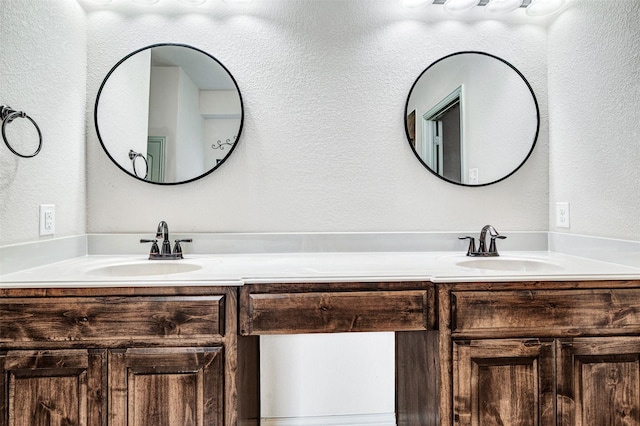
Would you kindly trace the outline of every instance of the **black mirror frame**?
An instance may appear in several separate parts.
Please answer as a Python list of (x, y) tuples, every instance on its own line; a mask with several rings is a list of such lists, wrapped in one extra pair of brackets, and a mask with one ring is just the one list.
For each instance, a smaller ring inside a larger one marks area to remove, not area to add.
[[(244, 106), (241, 92), (235, 79), (231, 73), (220, 61), (210, 54), (198, 48), (189, 45), (177, 43), (157, 43), (140, 48), (128, 54), (116, 63), (107, 74), (103, 80), (97, 93), (94, 109), (94, 124), (97, 136), (103, 149), (108, 157), (117, 167), (128, 175), (140, 181), (152, 184), (166, 186), (183, 184), (195, 181), (204, 177), (210, 174), (221, 166), (232, 154), (239, 142), (243, 127), (244, 121)], [(156, 182), (147, 180), (137, 176), (127, 170), (111, 156), (104, 142), (98, 126), (98, 106), (101, 94), (106, 83), (113, 72), (125, 61), (134, 55), (142, 51), (156, 47), (164, 47), (171, 46), (188, 48), (201, 53), (209, 57), (225, 70), (233, 82), (238, 94), (241, 109), (240, 118), (240, 124), (237, 136), (236, 141), (231, 147), (228, 154), (213, 167), (201, 174), (193, 178), (187, 180), (174, 182)]]
[[(406, 137), (411, 149), (416, 157), (425, 168), (434, 175), (445, 181), (456, 185), (473, 188), (487, 186), (503, 181), (518, 171), (526, 162), (530, 157), (535, 147), (538, 140), (540, 129), (540, 112), (537, 99), (531, 85), (520, 71), (510, 63), (499, 57), (485, 52), (477, 51), (460, 51), (445, 56), (437, 60), (431, 64), (417, 77), (410, 90), (405, 105), (403, 118)], [(416, 85), (422, 76), (430, 69), (438, 63), (450, 57), (462, 54), (475, 54), (484, 55), (499, 60), (505, 64), (518, 74), (530, 91), (535, 106), (537, 123), (533, 142), (529, 151), (521, 163), (513, 170), (502, 178), (490, 182), (472, 185), (454, 181), (446, 178), (438, 174), (427, 165), (416, 151), (411, 141), (410, 134), (407, 122), (409, 100)]]

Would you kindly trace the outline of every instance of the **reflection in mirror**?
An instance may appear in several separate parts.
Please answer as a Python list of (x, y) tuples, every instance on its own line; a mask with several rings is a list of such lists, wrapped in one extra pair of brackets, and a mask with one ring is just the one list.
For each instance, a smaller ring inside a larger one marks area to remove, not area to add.
[(243, 108), (240, 92), (234, 79), (223, 65), (205, 52), (189, 46), (173, 44), (159, 44), (140, 49), (128, 55), (115, 65), (107, 75), (97, 95), (94, 120), (99, 139), (108, 156), (122, 170), (139, 179), (158, 184), (176, 184), (192, 181), (210, 173), (226, 160), (234, 149), (241, 132), (243, 121)]
[(149, 170), (148, 162), (144, 155), (140, 153), (136, 153), (135, 151), (131, 150), (129, 152), (129, 157), (132, 163), (132, 169), (135, 176), (143, 179), (147, 179)]
[(508, 177), (521, 167), (530, 155), (536, 142), (539, 129), (539, 109), (533, 90), (522, 74), (513, 66), (500, 58), (481, 52), (458, 52), (440, 59), (432, 64), (418, 77), (409, 94), (405, 109), (407, 138), (415, 154), (424, 166), (441, 178), (452, 183), (469, 186), (481, 186), (495, 183)]

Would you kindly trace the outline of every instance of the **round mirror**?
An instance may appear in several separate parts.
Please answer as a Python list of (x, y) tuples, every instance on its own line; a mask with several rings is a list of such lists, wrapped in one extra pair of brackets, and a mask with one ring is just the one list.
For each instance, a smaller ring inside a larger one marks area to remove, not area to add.
[(209, 174), (223, 163), (234, 150), (242, 129), (244, 112), (241, 95), (235, 79), (223, 65), (212, 56), (191, 46), (175, 44), (158, 44), (142, 48), (124, 57), (109, 71), (98, 92), (94, 114), (95, 125), (98, 137), (109, 158), (123, 171), (141, 180), (156, 184), (177, 184), (189, 182)]
[(416, 156), (425, 167), (439, 177), (451, 183), (468, 186), (484, 186), (503, 180), (521, 167), (531, 154), (537, 139), (539, 130), (539, 111), (538, 104), (531, 86), (517, 69), (501, 58), (482, 52), (458, 52), (439, 59), (422, 72), (411, 88), (405, 107), (405, 127), (409, 142)]

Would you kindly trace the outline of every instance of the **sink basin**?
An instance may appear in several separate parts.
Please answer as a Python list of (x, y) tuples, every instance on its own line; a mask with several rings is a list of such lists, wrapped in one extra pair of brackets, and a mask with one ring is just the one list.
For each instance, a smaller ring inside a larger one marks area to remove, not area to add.
[(191, 263), (184, 263), (179, 261), (161, 262), (152, 260), (142, 263), (132, 263), (109, 265), (93, 269), (87, 272), (90, 275), (100, 275), (114, 277), (141, 276), (168, 275), (195, 271), (203, 268), (199, 265)]
[(561, 266), (543, 260), (494, 257), (492, 258), (477, 258), (465, 260), (456, 263), (456, 265), (469, 268), (498, 271), (527, 272), (544, 272), (559, 271), (563, 269)]

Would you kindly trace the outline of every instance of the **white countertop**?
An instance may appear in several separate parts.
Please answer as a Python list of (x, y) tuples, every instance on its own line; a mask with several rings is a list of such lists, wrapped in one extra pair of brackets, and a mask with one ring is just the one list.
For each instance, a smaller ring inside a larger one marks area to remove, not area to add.
[[(300, 282), (390, 281), (474, 282), (479, 281), (503, 282), (508, 281), (551, 280), (640, 280), (640, 268), (632, 267), (547, 251), (519, 252), (502, 252), (500, 258), (473, 258), (457, 252), (359, 252), (337, 253), (289, 253), (214, 255), (188, 255), (184, 260), (152, 261), (141, 255), (90, 255), (0, 276), (0, 288), (69, 287), (174, 286), (178, 285), (203, 286), (237, 286), (250, 283)], [(505, 263), (508, 270), (485, 269), (460, 266), (459, 262), (498, 262), (498, 269)], [(195, 270), (175, 273), (146, 273), (147, 268), (166, 268), (177, 266)]]

